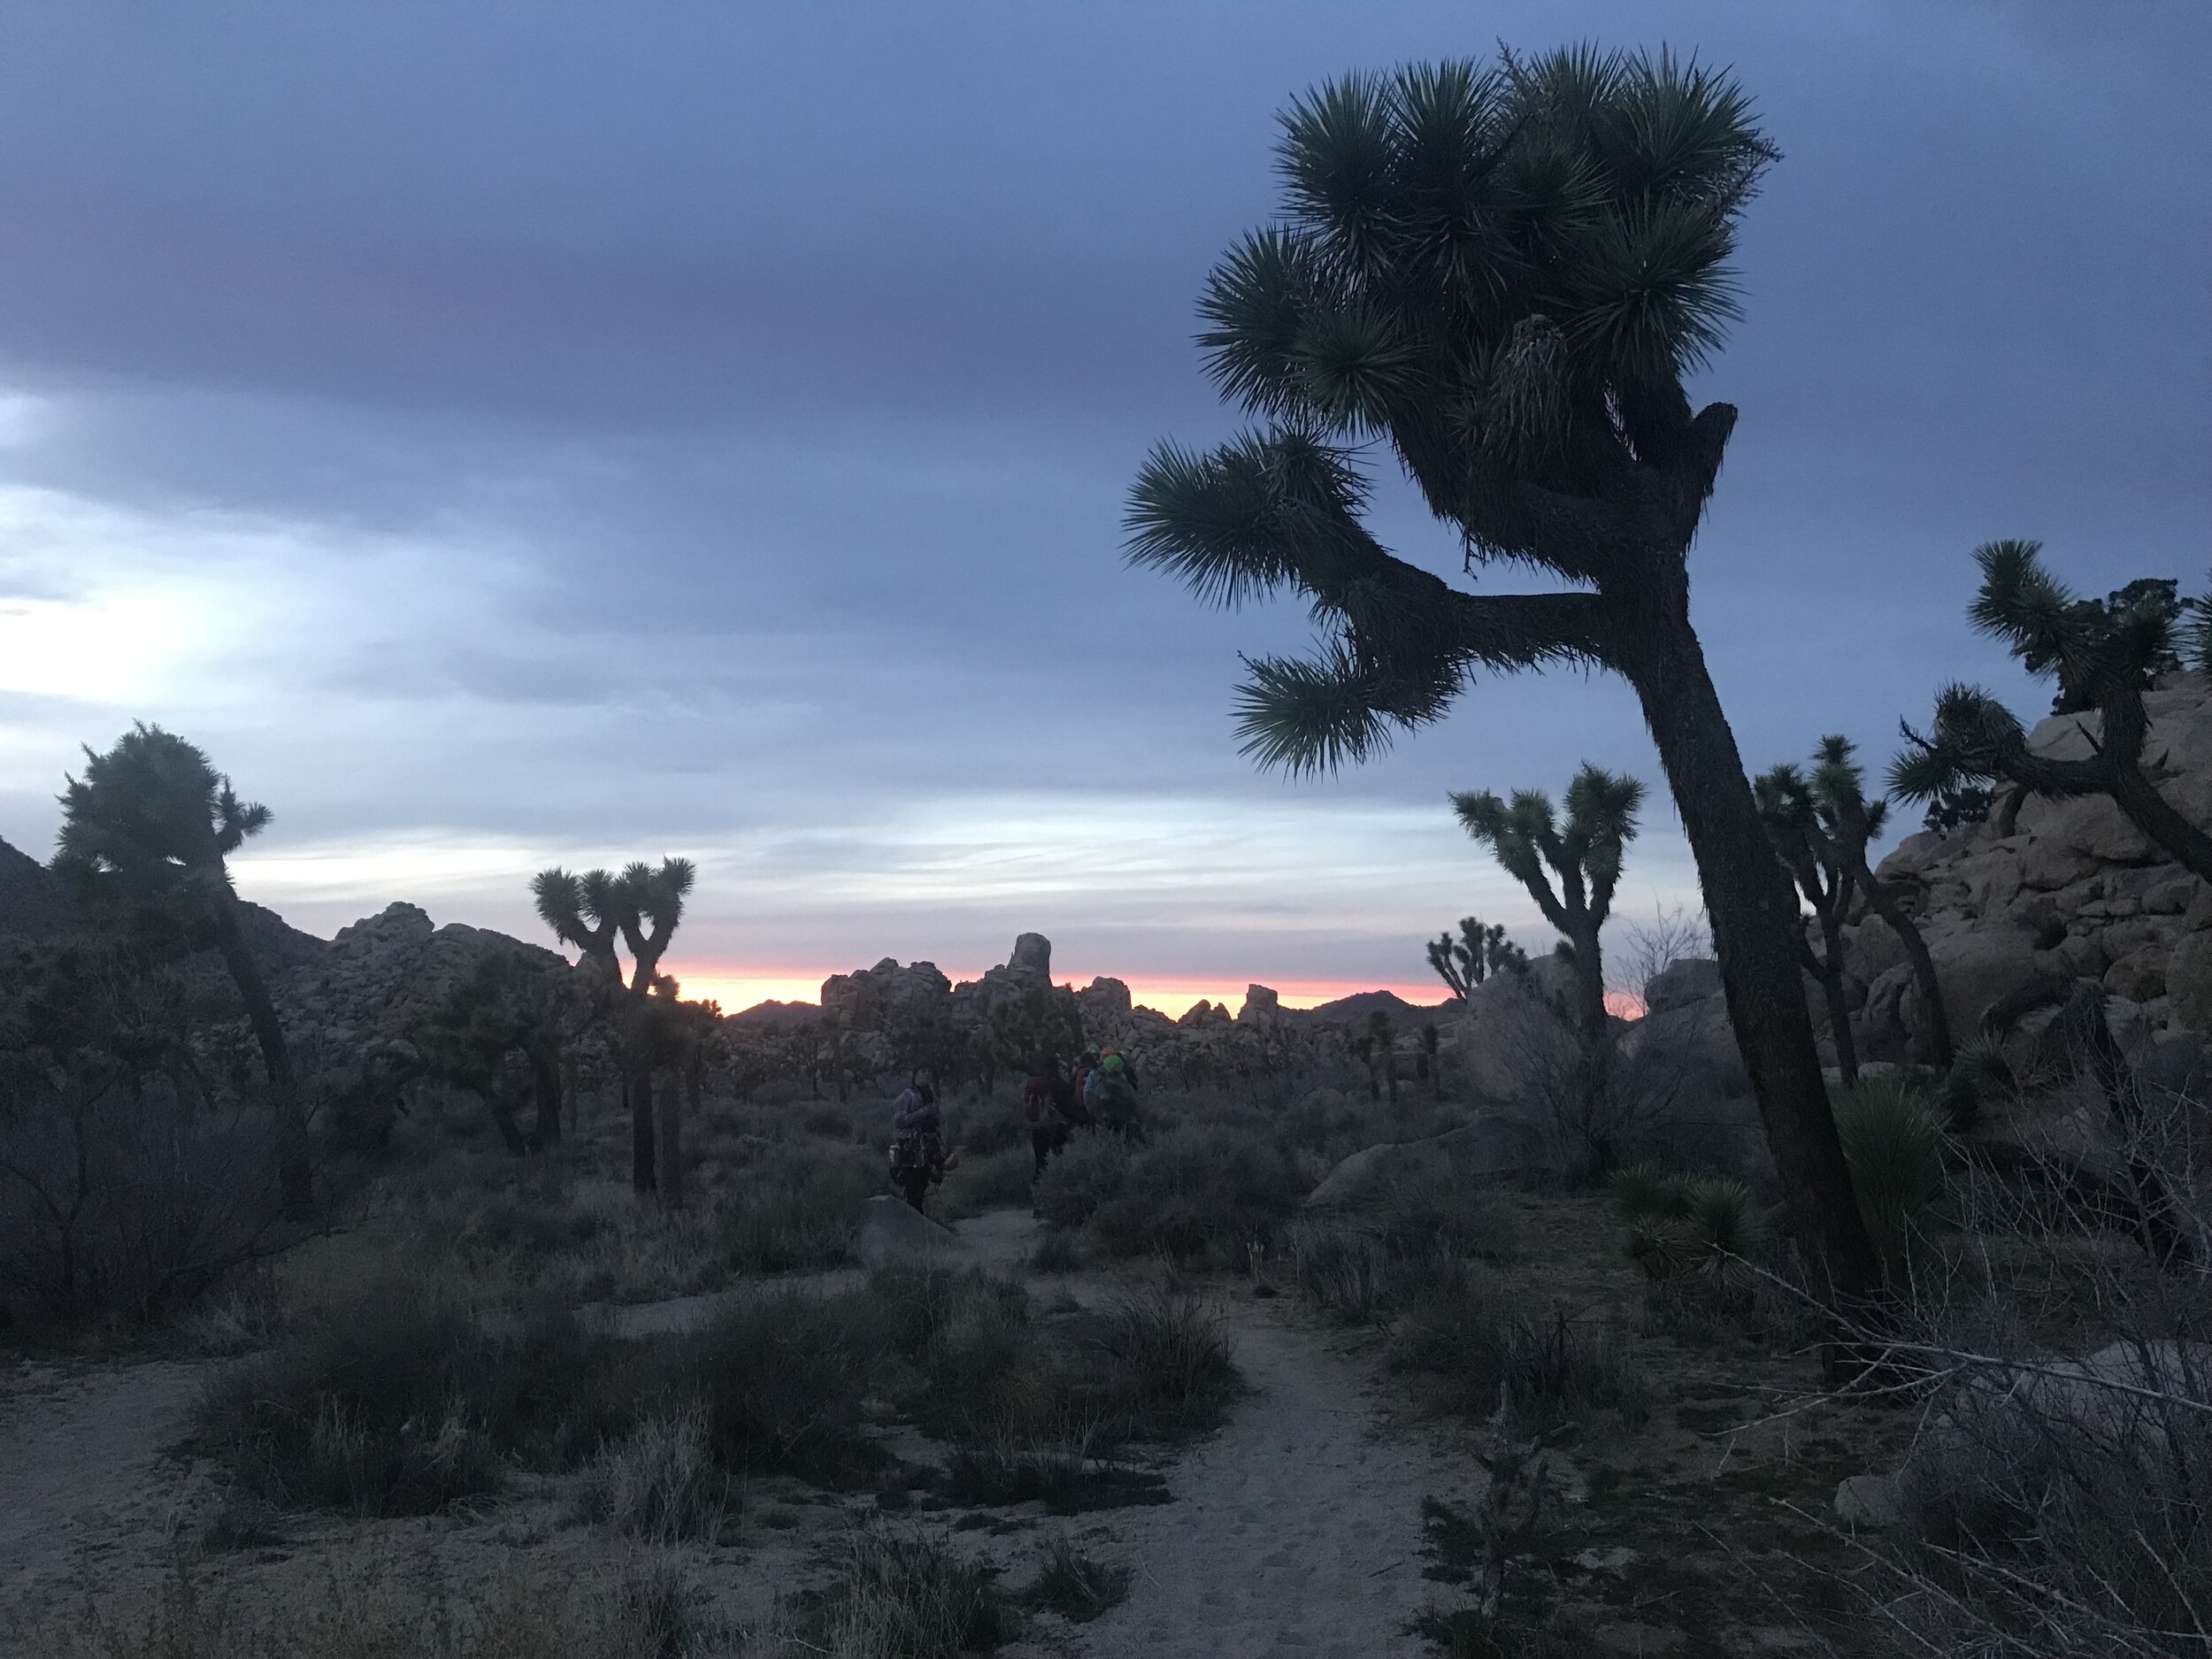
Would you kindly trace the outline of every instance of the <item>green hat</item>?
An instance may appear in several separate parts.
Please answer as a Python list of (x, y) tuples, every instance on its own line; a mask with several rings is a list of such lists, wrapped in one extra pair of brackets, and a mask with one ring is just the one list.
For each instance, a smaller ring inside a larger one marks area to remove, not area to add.
[(1119, 1071), (1123, 1067), (1123, 1058), (1118, 1054), (1111, 1054), (1105, 1056), (1102, 1063), (1102, 1069), (1109, 1072)]

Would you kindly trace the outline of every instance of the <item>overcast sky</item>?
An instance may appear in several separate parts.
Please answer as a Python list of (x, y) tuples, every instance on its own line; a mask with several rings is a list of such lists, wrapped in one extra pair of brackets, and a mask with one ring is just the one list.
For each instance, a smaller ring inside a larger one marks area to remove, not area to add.
[[(1878, 766), (1939, 680), (1963, 674), (2040, 705), (1962, 621), (1977, 542), (2030, 535), (2085, 589), (2154, 573), (2204, 583), (2212, 519), (2212, 8), (2191, 0), (2100, 4), (96, 4), (0, 6), (0, 837), (48, 855), (64, 770), (142, 718), (198, 740), (276, 821), (236, 866), (242, 892), (323, 934), (395, 899), (534, 937), (525, 884), (534, 868), (688, 853), (702, 875), (672, 966), (736, 1004), (892, 954), (973, 974), (1029, 928), (1052, 936), (1060, 975), (1120, 974), (1169, 1005), (1259, 979), (1294, 991), (1424, 981), (1421, 939), (1471, 910), (1547, 944), (1532, 907), (1454, 826), (1448, 789), (1562, 786), (1584, 758), (1657, 780), (1656, 760), (1624, 686), (1569, 675), (1479, 684), (1455, 718), (1363, 770), (1320, 784), (1257, 775), (1236, 753), (1229, 707), (1240, 652), (1301, 643), (1296, 607), (1220, 614), (1120, 559), (1124, 492), (1150, 444), (1229, 433), (1193, 347), (1193, 298), (1217, 254), (1271, 212), (1273, 116), (1293, 93), (1334, 73), (1516, 45), (1666, 43), (1736, 67), (1785, 154), (1745, 227), (1746, 320), (1697, 390), (1743, 411), (1694, 568), (1696, 617), (1747, 760), (1764, 766), (1840, 729)], [(1632, 856), (1622, 911), (1695, 898), (1686, 851), (1662, 796)], [(1448, 544), (1401, 489), (1384, 502), (1385, 538), (1418, 557)]]

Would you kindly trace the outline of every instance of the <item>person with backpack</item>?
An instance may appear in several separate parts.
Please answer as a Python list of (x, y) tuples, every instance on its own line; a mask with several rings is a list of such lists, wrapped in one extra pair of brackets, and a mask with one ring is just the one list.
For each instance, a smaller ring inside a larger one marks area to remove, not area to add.
[(1042, 1177), (1050, 1156), (1064, 1148), (1071, 1133), (1071, 1106), (1075, 1091), (1063, 1074), (1058, 1061), (1041, 1058), (1031, 1067), (1023, 1087), (1025, 1114), (1030, 1125), (1036, 1177)]
[(916, 1079), (894, 1102), (894, 1139), (889, 1156), (892, 1180), (915, 1211), (923, 1212), (928, 1187), (942, 1180), (947, 1163), (941, 1138), (941, 1117), (932, 1086)]
[(1109, 1049), (1102, 1054), (1084, 1081), (1083, 1100), (1094, 1120), (1125, 1137), (1141, 1138), (1137, 1082), (1133, 1070), (1118, 1051)]

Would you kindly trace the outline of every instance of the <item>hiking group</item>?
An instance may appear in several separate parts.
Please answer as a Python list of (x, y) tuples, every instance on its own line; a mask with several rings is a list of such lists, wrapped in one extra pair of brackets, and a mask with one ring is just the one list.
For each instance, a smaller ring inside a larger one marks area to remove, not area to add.
[[(1036, 1176), (1042, 1175), (1051, 1156), (1064, 1148), (1076, 1129), (1097, 1126), (1133, 1140), (1142, 1136), (1135, 1070), (1118, 1050), (1092, 1048), (1079, 1057), (1071, 1071), (1055, 1060), (1033, 1067), (1023, 1084), (1024, 1113), (1029, 1124)], [(888, 1156), (893, 1184), (915, 1210), (923, 1211), (928, 1189), (941, 1181), (946, 1171), (957, 1165), (959, 1152), (944, 1147), (941, 1114), (933, 1085), (916, 1079), (893, 1102), (894, 1138)]]

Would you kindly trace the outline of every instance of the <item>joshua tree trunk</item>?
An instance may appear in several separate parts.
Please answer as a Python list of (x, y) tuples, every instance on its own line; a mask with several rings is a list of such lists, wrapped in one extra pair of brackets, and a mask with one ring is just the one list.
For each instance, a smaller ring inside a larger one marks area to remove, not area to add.
[(1808, 964), (1822, 986), (1829, 1018), (1832, 1038), (1841, 1082), (1847, 1088), (1856, 1084), (1859, 1065), (1850, 1025), (1845, 983), (1843, 950), (1840, 918), (1832, 913), (1820, 918), (1824, 953), (1822, 959), (1811, 960), (1808, 950)]
[(1870, 908), (1895, 934), (1904, 950), (1928, 1016), (1927, 1046), (1929, 1062), (1939, 1071), (1948, 1072), (1955, 1059), (1955, 1048), (1939, 978), (1924, 941), (1911, 916), (1906, 911), (1894, 889), (1878, 879), (1862, 858), (1855, 873)]
[(562, 1064), (557, 1056), (541, 1049), (533, 1049), (528, 1056), (534, 1087), (535, 1112), (530, 1140), (531, 1148), (534, 1151), (559, 1144), (561, 1140), (564, 1083)]
[(672, 1086), (658, 1108), (659, 1153), (659, 1194), (665, 1208), (680, 1208), (686, 1200), (682, 1156), (682, 1125), (687, 1111), (695, 1113), (699, 1103), (701, 1060), (695, 1052), (687, 1058), (680, 1093)]
[(214, 905), (216, 943), (245, 1006), (265, 1065), (275, 1127), (282, 1196), (287, 1213), (296, 1219), (313, 1208), (312, 1173), (307, 1128), (283, 1030), (265, 983), (240, 926), (234, 902), (224, 897)]
[(649, 1063), (633, 1064), (626, 1079), (625, 1093), (632, 1114), (634, 1161), (633, 1176), (634, 1191), (641, 1195), (657, 1191), (657, 1138), (652, 1065)]
[(1612, 1143), (1609, 1102), (1612, 1053), (1612, 1033), (1604, 999), (1604, 978), (1598, 929), (1592, 926), (1571, 940), (1576, 979), (1575, 1022), (1581, 1036), (1582, 1052), (1578, 1081), (1589, 1164), (1586, 1173), (1594, 1179), (1608, 1173), (1619, 1150)]
[(1859, 1211), (1830, 1104), (1800, 976), (1801, 927), (1794, 891), (1758, 813), (1738, 748), (1688, 618), (1686, 572), (1678, 564), (1669, 590), (1639, 595), (1620, 608), (1636, 618), (1616, 641), (1622, 669), (1638, 693), (1700, 872), (1730, 1017), (1785, 1187), (1791, 1223), (1816, 1286), (1838, 1299), (1860, 1299), (1878, 1282), (1878, 1268)]

